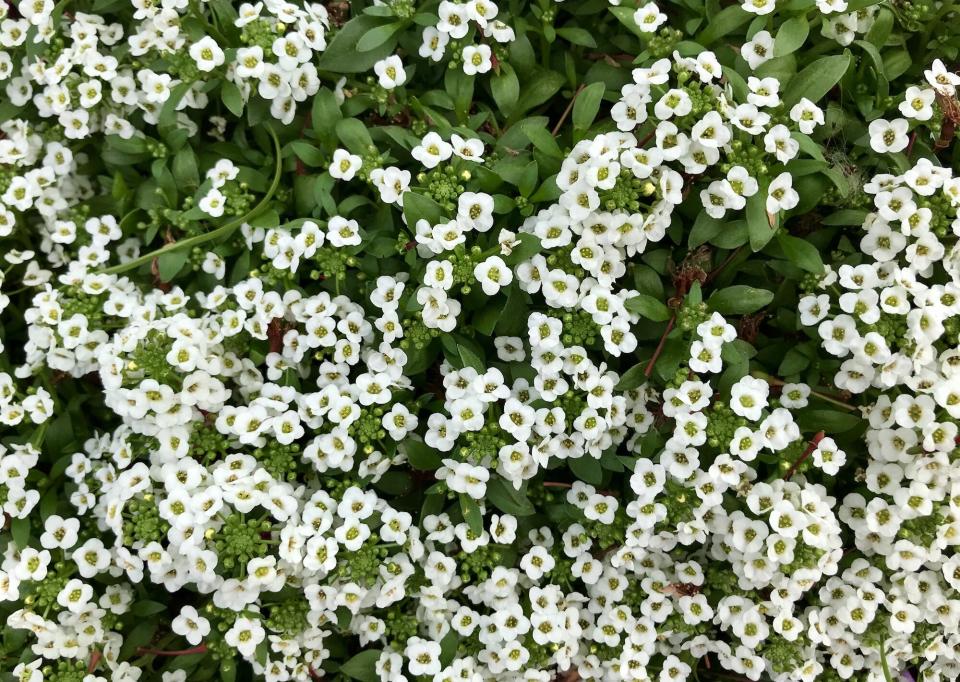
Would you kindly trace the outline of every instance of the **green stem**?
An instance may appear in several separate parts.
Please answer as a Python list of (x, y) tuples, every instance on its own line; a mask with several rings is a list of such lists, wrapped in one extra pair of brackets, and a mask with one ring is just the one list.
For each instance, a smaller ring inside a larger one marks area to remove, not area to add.
[(151, 261), (155, 258), (171, 252), (186, 248), (190, 248), (211, 241), (228, 237), (238, 228), (261, 213), (266, 208), (273, 197), (279, 185), (282, 167), (281, 147), (277, 136), (271, 127), (266, 126), (267, 131), (272, 139), (275, 150), (275, 171), (273, 180), (265, 196), (256, 206), (243, 216), (227, 223), (218, 228), (203, 234), (173, 242), (130, 261), (101, 270), (103, 274), (119, 274), (136, 268)]
[(885, 640), (881, 638), (879, 650), (881, 666), (885, 682), (893, 682), (888, 664), (886, 659), (885, 650)]
[[(819, 399), (837, 406), (848, 411), (857, 411), (857, 407), (849, 404), (820, 392), (811, 390), (811, 395)], [(782, 380), (760, 371), (754, 371), (750, 374), (757, 378), (761, 379), (774, 386), (782, 386), (787, 383)]]

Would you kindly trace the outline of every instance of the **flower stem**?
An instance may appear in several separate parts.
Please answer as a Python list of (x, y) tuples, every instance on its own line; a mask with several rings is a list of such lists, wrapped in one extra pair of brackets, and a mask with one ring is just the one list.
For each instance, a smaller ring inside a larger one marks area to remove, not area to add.
[(178, 650), (164, 650), (152, 649), (144, 647), (138, 647), (136, 651), (138, 655), (149, 655), (171, 657), (201, 654), (206, 653), (208, 650), (205, 644), (202, 644), (188, 649)]
[(273, 142), (275, 150), (275, 170), (273, 180), (266, 194), (256, 206), (243, 216), (227, 223), (209, 232), (199, 235), (169, 243), (162, 247), (130, 261), (101, 270), (103, 274), (118, 274), (123, 273), (150, 262), (155, 258), (171, 252), (186, 248), (190, 248), (211, 241), (228, 237), (238, 228), (261, 213), (266, 208), (273, 197), (279, 185), (282, 167), (281, 149), (277, 135), (270, 126), (265, 126)]
[(789, 480), (799, 467), (812, 453), (816, 448), (818, 444), (825, 436), (825, 432), (821, 430), (810, 440), (807, 447), (802, 454), (793, 464), (784, 476), (783, 480)]
[[(837, 406), (848, 411), (855, 411), (859, 408), (855, 406), (832, 397), (821, 392), (811, 390), (811, 394), (819, 399)], [(769, 384), (775, 386), (784, 386), (787, 382), (758, 370), (751, 372), (751, 375), (765, 381)]]

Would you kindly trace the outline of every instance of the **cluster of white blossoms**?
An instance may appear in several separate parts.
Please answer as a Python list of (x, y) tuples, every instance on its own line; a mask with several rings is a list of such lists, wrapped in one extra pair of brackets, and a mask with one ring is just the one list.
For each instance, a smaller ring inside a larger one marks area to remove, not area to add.
[(852, 665), (865, 661), (858, 636), (876, 620), (888, 621), (894, 634), (886, 642), (889, 664), (924, 657), (920, 671), (950, 679), (960, 672), (951, 635), (941, 629), (960, 615), (960, 561), (952, 548), (960, 542), (960, 508), (956, 494), (959, 472), (951, 455), (957, 446), (960, 411), (960, 352), (957, 348), (960, 329), (960, 219), (960, 181), (951, 170), (922, 159), (901, 175), (877, 175), (865, 188), (875, 205), (864, 221), (860, 249), (867, 259), (856, 265), (841, 265), (822, 280), (823, 293), (810, 295), (801, 301), (801, 322), (816, 327), (824, 349), (841, 360), (834, 381), (837, 386), (855, 394), (866, 393), (877, 398), (868, 411), (867, 461), (861, 465), (865, 488), (842, 499), (840, 520), (853, 531), (854, 546), (866, 557), (875, 559), (864, 577), (873, 597), (862, 596), (864, 580), (848, 581), (843, 590), (856, 596), (857, 611), (837, 605), (834, 615), (845, 627), (823, 627), (824, 636), (832, 643), (841, 639)]
[[(489, 0), (470, 0), (466, 2), (454, 2), (442, 0), (437, 9), (438, 20), (434, 26), (428, 26), (423, 29), (419, 56), (438, 63), (445, 59), (451, 40), (458, 46), (459, 53), (457, 57), (463, 71), (467, 75), (484, 74), (494, 68), (495, 55), (494, 46), (508, 44), (515, 39), (515, 32), (511, 27), (496, 18), (499, 12), (497, 4)], [(483, 40), (491, 39), (493, 47)]]
[[(76, 519), (47, 518), (40, 549), (11, 553), (2, 568), (8, 600), (25, 590), (37, 595), (33, 607), (16, 612), (10, 625), (35, 632), (34, 654), (51, 659), (87, 660), (95, 649), (113, 669), (113, 679), (136, 679), (128, 663), (116, 660), (123, 636), (111, 627), (131, 605), (131, 586), (148, 581), (172, 592), (196, 591), (171, 626), (192, 645), (223, 654), (234, 649), (268, 680), (308, 679), (330, 653), (324, 641), (346, 631), (366, 647), (384, 648), (376, 667), (384, 682), (425, 674), (433, 679), (550, 680), (554, 670), (575, 667), (584, 680), (647, 680), (651, 662), (684, 678), (689, 671), (677, 653), (714, 654), (725, 668), (756, 679), (764, 669), (785, 680), (811, 680), (827, 661), (829, 637), (818, 632), (839, 588), (823, 578), (836, 574), (842, 551), (833, 501), (821, 486), (793, 480), (758, 481), (750, 463), (769, 452), (797, 461), (806, 446), (789, 410), (806, 405), (809, 388), (790, 384), (775, 398), (766, 383), (746, 377), (732, 387), (729, 408), (716, 401), (709, 382), (686, 379), (660, 397), (648, 389), (616, 391), (620, 376), (597, 364), (585, 348), (565, 345), (563, 321), (539, 312), (528, 317), (526, 337), (498, 337), (498, 361), (483, 370), (442, 364), (442, 410), (411, 398), (405, 355), (372, 322), (380, 308), (402, 310), (413, 295), (398, 282), (378, 282), (368, 301), (267, 290), (257, 279), (191, 297), (175, 290), (131, 300), (128, 320), (97, 348), (96, 359), (107, 402), (124, 425), (89, 442), (71, 460), (65, 474), (77, 485), (70, 502), (109, 530), (103, 538), (79, 539)], [(578, 481), (565, 494), (573, 516), (519, 535), (516, 515), (492, 512), (486, 500), (495, 479), (516, 489), (560, 460), (581, 459), (632, 471), (627, 497)], [(436, 476), (446, 490), (477, 500), (480, 530), (440, 508), (421, 517), (420, 525), (371, 489), (403, 458), (421, 421), (427, 447), (448, 454)], [(658, 402), (674, 433), (654, 458), (611, 458), (606, 454), (628, 438), (633, 449), (655, 420), (650, 406)], [(690, 334), (690, 368), (734, 339), (733, 328), (716, 313)], [(254, 360), (248, 350), (255, 339), (271, 341), (270, 354)], [(445, 655), (440, 645), (455, 631), (463, 654)], [(101, 290), (94, 301), (112, 319), (113, 294)], [(50, 603), (63, 610), (57, 620), (45, 619), (36, 608)], [(124, 579), (103, 589), (95, 578), (103, 573)], [(515, 378), (521, 366), (531, 366), (534, 380)], [(122, 279), (110, 278), (108, 291), (122, 291)], [(863, 581), (848, 570), (843, 579), (862, 587)], [(32, 465), (27, 452), (17, 460), (21, 468)]]
[[(790, 169), (826, 171), (816, 134), (826, 112), (757, 69), (774, 57), (773, 19), (737, 48), (751, 71), (740, 79), (711, 52), (657, 59), (683, 46), (654, 1), (604, 19), (632, 18), (649, 47), (597, 134), (563, 123), (584, 109), (546, 97), (513, 113), (491, 111), (486, 84), (469, 93), (414, 88), (409, 77), (433, 67), (437, 83), (493, 72), (507, 82), (510, 51), (534, 53), (527, 34), (592, 40), (570, 1), (556, 30), (557, 5), (539, 2), (531, 17), (512, 14), (488, 0), (372, 3), (355, 17), (370, 26), (351, 54), (370, 69), (322, 69), (328, 31), (340, 31), (344, 3), (136, 0), (124, 8), (129, 26), (69, 8), (73, 3), (29, 0), (0, 8), (0, 82), (14, 118), (0, 123), (0, 231), (4, 252), (0, 309), (15, 341), (0, 377), (0, 425), (20, 428), (0, 445), (0, 505), (6, 518), (0, 568), (0, 602), (23, 643), (0, 667), (25, 682), (186, 682), (193, 674), (165, 659), (215, 656), (225, 680), (238, 662), (267, 682), (307, 682), (329, 673), (382, 682), (552, 682), (562, 675), (601, 682), (686, 682), (710, 664), (722, 674), (785, 682), (850, 679), (875, 682), (915, 665), (928, 682), (960, 676), (960, 470), (954, 462), (960, 432), (960, 177), (926, 159), (863, 187), (874, 203), (852, 262), (831, 268), (799, 306), (800, 322), (818, 333), (836, 388), (869, 399), (862, 452), (812, 426), (823, 392), (749, 371), (753, 339), (740, 300), (724, 302), (720, 252), (683, 254), (689, 216), (724, 230), (752, 215), (771, 238), (800, 200)], [(868, 136), (875, 152), (898, 154), (910, 145), (910, 126), (937, 120), (938, 96), (953, 97), (960, 78), (939, 62), (898, 103), (904, 119), (872, 119)], [(872, 27), (878, 7), (850, 10), (845, 0), (816, 0), (823, 35), (845, 46)], [(70, 415), (87, 410), (94, 428), (70, 447)], [(763, 245), (741, 255), (797, 270)], [(745, 10), (766, 17), (775, 0), (745, 0)], [(557, 52), (575, 76), (578, 60), (624, 63)], [(540, 68), (559, 75), (546, 50)], [(639, 345), (661, 336), (652, 356)]]

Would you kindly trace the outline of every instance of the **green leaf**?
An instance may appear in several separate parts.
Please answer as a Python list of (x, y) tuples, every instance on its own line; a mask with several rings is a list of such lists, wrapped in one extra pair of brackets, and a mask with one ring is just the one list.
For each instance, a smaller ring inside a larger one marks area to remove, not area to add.
[(495, 102), (505, 116), (509, 117), (517, 103), (519, 99), (520, 91), (520, 86), (518, 77), (512, 67), (508, 64), (502, 64), (500, 67), (500, 73), (493, 76), (490, 80), (491, 91)]
[(399, 31), (405, 26), (404, 22), (396, 22), (375, 27), (365, 33), (356, 44), (356, 50), (359, 52), (367, 52), (376, 48), (384, 44)]
[(775, 233), (770, 216), (766, 210), (766, 201), (767, 189), (764, 184), (757, 193), (747, 199), (746, 214), (750, 245), (753, 251), (759, 251), (771, 240)]
[(221, 99), (223, 103), (232, 114), (236, 117), (241, 117), (244, 109), (244, 102), (239, 88), (232, 82), (225, 80), (221, 90)]
[(803, 98), (816, 102), (825, 96), (842, 78), (851, 64), (852, 58), (850, 51), (846, 51), (841, 55), (826, 56), (818, 59), (799, 72), (783, 89), (785, 107), (790, 108)]
[(823, 430), (829, 433), (839, 433), (850, 430), (858, 426), (862, 421), (861, 417), (854, 413), (841, 412), (837, 410), (821, 409), (802, 409), (797, 414), (797, 422), (804, 430)]
[(790, 19), (783, 23), (777, 32), (773, 51), (775, 57), (783, 56), (794, 52), (803, 46), (809, 33), (809, 24), (806, 16), (802, 15)]
[(516, 107), (513, 113), (513, 117), (519, 116), (547, 101), (557, 93), (566, 81), (565, 77), (554, 71), (540, 69), (535, 71), (528, 81), (528, 86), (522, 91)]
[(478, 502), (466, 494), (459, 494), (459, 500), (462, 514), (464, 519), (469, 526), (471, 531), (478, 536), (483, 533), (483, 516), (479, 506)]
[(157, 127), (165, 137), (171, 133), (176, 121), (177, 115), (177, 107), (192, 85), (192, 82), (182, 82), (178, 84), (171, 90), (168, 98), (162, 106), (158, 119)]
[(595, 48), (597, 44), (592, 34), (585, 29), (573, 27), (565, 27), (557, 29), (557, 35), (574, 44), (590, 48)]
[(422, 219), (427, 221), (431, 225), (436, 225), (444, 221), (443, 212), (442, 208), (432, 199), (426, 196), (413, 191), (410, 191), (404, 194), (404, 199), (403, 212), (409, 227), (414, 229), (418, 221)]
[(12, 537), (18, 548), (23, 549), (28, 546), (30, 537), (30, 522), (29, 518), (15, 518), (11, 520), (10, 529)]
[(444, 82), (444, 86), (447, 92), (453, 99), (457, 116), (461, 121), (465, 121), (470, 108), (474, 93), (476, 77), (465, 73), (460, 69), (447, 69), (445, 75)]
[(641, 293), (632, 297), (625, 302), (625, 306), (628, 311), (634, 312), (646, 318), (656, 322), (661, 322), (669, 320), (671, 316), (669, 308), (662, 302), (651, 296)]
[(458, 353), (462, 362), (464, 367), (471, 367), (481, 374), (482, 374), (488, 370), (482, 358), (480, 357), (466, 346), (464, 345), (458, 344)]
[(452, 629), (443, 637), (440, 643), (441, 648), (440, 661), (443, 666), (447, 666), (451, 663), (457, 652), (460, 640), (459, 635), (456, 630)]
[(543, 125), (525, 124), (534, 119), (525, 119), (520, 125), (521, 129), (527, 136), (536, 149), (553, 158), (558, 159), (563, 159), (563, 153), (555, 139)]
[(512, 266), (528, 260), (541, 251), (542, 246), (539, 238), (535, 235), (528, 233), (521, 233), (516, 237), (521, 243), (514, 247), (511, 253), (504, 258), (505, 263)]
[(824, 266), (818, 249), (808, 241), (792, 236), (780, 231), (777, 235), (777, 240), (787, 259), (795, 265), (804, 270), (816, 274), (822, 274)]
[(182, 268), (186, 262), (189, 256), (189, 252), (186, 248), (168, 252), (162, 254), (157, 258), (159, 277), (164, 282), (170, 282)]
[(637, 11), (635, 7), (619, 6), (609, 7), (610, 12), (618, 19), (618, 21), (635, 35), (645, 42), (651, 36), (642, 32), (633, 17)]
[(493, 506), (502, 511), (517, 516), (529, 516), (535, 513), (535, 508), (528, 498), (525, 485), (519, 490), (515, 489), (513, 485), (498, 477), (491, 477), (487, 484), (487, 498)]
[(172, 168), (174, 178), (181, 189), (193, 189), (199, 186), (199, 172), (194, 150), (189, 146), (184, 146), (174, 157)]
[(336, 133), (336, 125), (342, 118), (342, 114), (334, 92), (328, 88), (322, 88), (314, 97), (311, 113), (312, 125), (317, 138), (329, 146), (333, 146)]
[(396, 36), (395, 32), (379, 45), (362, 52), (358, 51), (357, 45), (368, 33), (383, 25), (383, 19), (367, 15), (361, 15), (352, 19), (336, 32), (333, 38), (322, 53), (316, 65), (319, 70), (346, 74), (367, 72), (372, 69), (376, 62), (390, 54), (396, 44)]
[(426, 471), (432, 471), (438, 469), (442, 463), (441, 454), (422, 441), (409, 439), (403, 442), (403, 449), (410, 463), (414, 468)]
[(691, 229), (688, 239), (688, 244), (690, 248), (695, 248), (709, 242), (723, 230), (723, 223), (718, 219), (711, 217), (704, 209), (697, 217)]
[(354, 118), (346, 118), (338, 121), (335, 125), (335, 129), (337, 136), (349, 150), (360, 155), (364, 155), (368, 153), (371, 147), (373, 147), (373, 142), (367, 127), (361, 120)]
[(600, 485), (603, 480), (603, 470), (599, 460), (589, 455), (584, 455), (580, 457), (567, 460), (570, 470), (576, 475), (578, 479), (593, 485)]
[(697, 38), (697, 42), (706, 46), (734, 31), (750, 21), (755, 15), (745, 11), (740, 4), (726, 7), (711, 18), (704, 29)]
[(319, 167), (326, 165), (324, 155), (318, 148), (306, 141), (297, 139), (291, 142), (290, 147), (298, 158), (308, 166)]
[(719, 313), (737, 315), (753, 313), (767, 305), (773, 300), (774, 296), (773, 292), (744, 285), (734, 285), (715, 292), (708, 300), (709, 307)]
[(606, 86), (604, 82), (594, 82), (582, 89), (575, 99), (572, 112), (572, 120), (575, 129), (582, 131), (589, 129), (599, 111)]
[(379, 682), (379, 675), (376, 673), (375, 666), (382, 652), (381, 650), (366, 650), (357, 654), (343, 664), (340, 668), (340, 673), (360, 682)]
[(642, 385), (647, 381), (647, 377), (645, 373), (647, 362), (642, 362), (636, 364), (624, 373), (615, 387), (615, 391), (627, 391), (635, 389)]
[(168, 605), (160, 602), (148, 600), (142, 600), (134, 604), (130, 609), (130, 613), (141, 618), (165, 611), (168, 609)]

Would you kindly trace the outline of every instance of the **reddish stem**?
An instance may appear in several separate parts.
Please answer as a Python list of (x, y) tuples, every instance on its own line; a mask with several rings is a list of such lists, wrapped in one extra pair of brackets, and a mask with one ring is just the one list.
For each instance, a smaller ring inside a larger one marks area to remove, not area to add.
[(803, 453), (793, 464), (784, 476), (783, 480), (789, 480), (799, 467), (812, 453), (816, 448), (818, 444), (825, 436), (825, 432), (821, 430), (810, 440), (807, 447)]
[(571, 99), (551, 133), (553, 137), (556, 137), (565, 121), (570, 114), (577, 98), (582, 91), (586, 86), (585, 84), (581, 84), (574, 93)]
[(651, 376), (656, 362), (664, 349), (667, 337), (672, 330), (676, 321), (676, 317), (674, 314), (669, 321), (665, 330), (662, 335), (653, 355), (649, 361), (644, 373), (647, 378)]
[(547, 481), (543, 482), (543, 486), (549, 488), (551, 487), (556, 488), (566, 488), (568, 489), (572, 487), (572, 484), (564, 482)]
[(92, 652), (90, 663), (89, 662), (87, 673), (93, 673), (102, 657), (102, 653), (98, 650), (94, 649), (93, 654)]
[(140, 655), (151, 655), (169, 657), (192, 655), (206, 653), (208, 650), (206, 644), (202, 644), (192, 648), (180, 650), (160, 650), (143, 647), (138, 647), (136, 651)]

